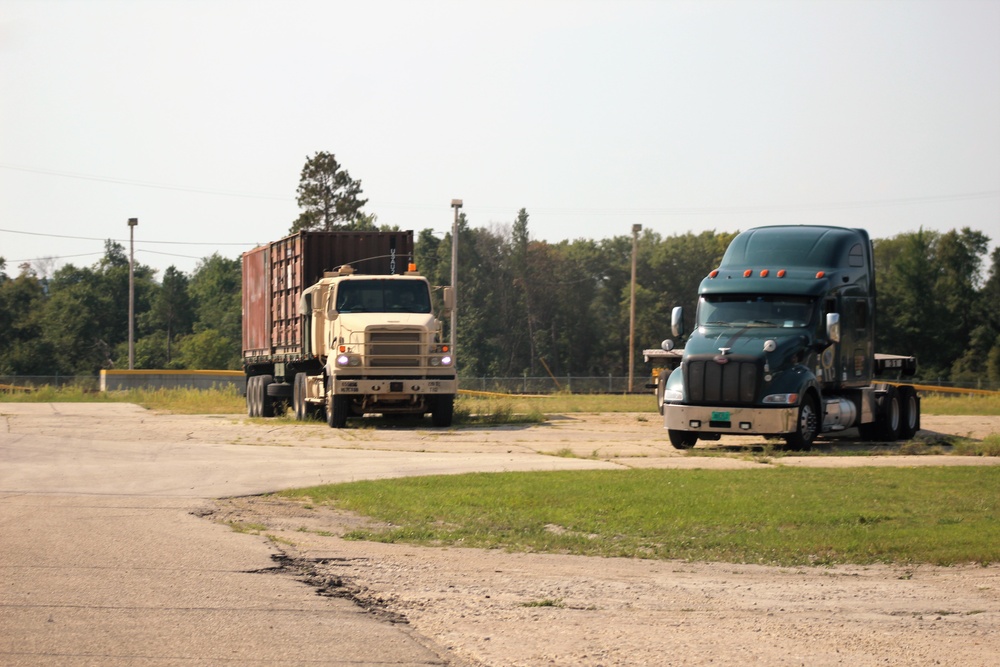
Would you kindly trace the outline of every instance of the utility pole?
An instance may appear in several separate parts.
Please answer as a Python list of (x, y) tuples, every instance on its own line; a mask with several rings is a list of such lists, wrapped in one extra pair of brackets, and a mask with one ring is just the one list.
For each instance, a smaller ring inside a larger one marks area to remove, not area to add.
[(635, 321), (635, 301), (636, 279), (637, 257), (637, 240), (638, 234), (642, 229), (642, 224), (633, 224), (632, 228), (633, 238), (631, 269), (630, 319), (629, 351), (628, 372), (628, 393), (632, 392), (634, 388), (634, 359), (635, 347), (634, 343)]
[(454, 217), (452, 230), (451, 249), (451, 284), (455, 303), (451, 311), (450, 320), (450, 351), (453, 359), (457, 359), (456, 354), (456, 342), (457, 308), (458, 299), (457, 288), (458, 241), (458, 232), (459, 210), (463, 205), (462, 199), (452, 199), (451, 205), (454, 210)]
[(138, 218), (128, 218), (128, 224), (130, 231), (130, 253), (129, 276), (129, 330), (128, 334), (129, 352), (129, 370), (134, 370), (134, 364), (135, 353), (134, 344), (134, 229), (138, 223)]

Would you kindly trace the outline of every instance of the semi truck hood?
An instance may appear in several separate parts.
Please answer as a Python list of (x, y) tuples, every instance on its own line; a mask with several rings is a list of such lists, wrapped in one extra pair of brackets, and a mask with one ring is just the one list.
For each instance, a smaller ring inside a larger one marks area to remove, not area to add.
[[(774, 328), (744, 327), (746, 328), (707, 328), (699, 331), (688, 340), (685, 346), (685, 357), (712, 355), (737, 356), (744, 358), (764, 358), (772, 368), (780, 368), (792, 362), (798, 357), (804, 355), (810, 343), (810, 338), (805, 331)], [(769, 352), (765, 350), (765, 345), (772, 341), (774, 349)]]

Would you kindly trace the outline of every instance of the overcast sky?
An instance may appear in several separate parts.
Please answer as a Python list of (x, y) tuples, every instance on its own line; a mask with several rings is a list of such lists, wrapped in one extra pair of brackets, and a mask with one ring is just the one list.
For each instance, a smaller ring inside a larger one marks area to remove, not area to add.
[(764, 224), (809, 223), (867, 227), (876, 238), (924, 228), (942, 231), (968, 226), (1000, 241), (1000, 2), (994, 0), (721, 2), (554, 0), (352, 2), (0, 0), (0, 253), (12, 275), (21, 261), (55, 256), (45, 267), (96, 263), (107, 237), (128, 243), (127, 218), (136, 217), (136, 260), (162, 270), (172, 264), (187, 272), (213, 251), (228, 257), (286, 234), (298, 211), (294, 195), (305, 158), (318, 151), (331, 151), (361, 185), (379, 223), (443, 233), (451, 227), (451, 199), (462, 198), (472, 227), (511, 223), (522, 206), (529, 211), (532, 238), (549, 241), (629, 235), (635, 222), (666, 236), (693, 231), (734, 231)]

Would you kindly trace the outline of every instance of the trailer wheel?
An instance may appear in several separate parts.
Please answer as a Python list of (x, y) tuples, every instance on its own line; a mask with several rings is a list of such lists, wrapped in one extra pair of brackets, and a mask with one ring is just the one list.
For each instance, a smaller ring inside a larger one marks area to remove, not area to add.
[(687, 431), (673, 430), (668, 430), (668, 435), (672, 446), (677, 449), (690, 449), (696, 444), (698, 437), (696, 433)]
[(274, 402), (272, 398), (268, 393), (268, 388), (274, 381), (273, 376), (269, 375), (263, 375), (258, 378), (257, 388), (258, 402), (260, 406), (260, 416), (267, 418), (274, 416)]
[(896, 387), (892, 385), (888, 385), (884, 394), (880, 395), (878, 399), (878, 408), (876, 424), (877, 440), (884, 442), (894, 442), (899, 438), (901, 429), (901, 420), (900, 397)]
[(905, 385), (898, 388), (899, 400), (901, 416), (899, 434), (899, 438), (905, 440), (911, 439), (920, 429), (920, 400), (916, 390), (911, 386)]
[(454, 405), (454, 395), (439, 395), (432, 398), (431, 408), (432, 424), (436, 427), (450, 427), (453, 421)]
[(257, 396), (256, 387), (259, 376), (251, 376), (247, 378), (246, 391), (247, 416), (253, 418), (260, 416), (257, 401)]
[(292, 400), (295, 417), (297, 421), (302, 421), (306, 420), (308, 415), (307, 404), (305, 400), (306, 396), (306, 374), (301, 372), (294, 375), (293, 392)]
[(327, 422), (330, 427), (339, 429), (346, 427), (347, 419), (349, 408), (349, 397), (335, 394), (331, 391), (327, 391), (327, 406), (326, 410), (327, 418)]
[(816, 400), (812, 394), (805, 395), (799, 408), (798, 417), (796, 424), (796, 431), (787, 435), (785, 439), (788, 448), (794, 451), (809, 451), (819, 430), (819, 418)]

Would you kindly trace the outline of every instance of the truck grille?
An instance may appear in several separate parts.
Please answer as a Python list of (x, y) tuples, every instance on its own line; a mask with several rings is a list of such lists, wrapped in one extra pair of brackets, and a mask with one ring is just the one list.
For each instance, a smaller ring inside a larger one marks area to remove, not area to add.
[(373, 367), (419, 367), (421, 363), (421, 331), (368, 331), (368, 366)]
[(728, 363), (720, 364), (712, 359), (690, 360), (686, 362), (684, 371), (689, 401), (693, 403), (726, 404), (751, 404), (755, 402), (759, 381), (758, 367), (755, 361), (738, 361), (730, 357)]

